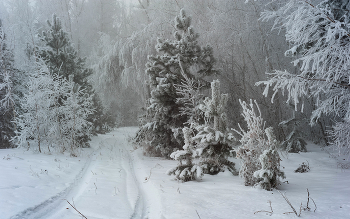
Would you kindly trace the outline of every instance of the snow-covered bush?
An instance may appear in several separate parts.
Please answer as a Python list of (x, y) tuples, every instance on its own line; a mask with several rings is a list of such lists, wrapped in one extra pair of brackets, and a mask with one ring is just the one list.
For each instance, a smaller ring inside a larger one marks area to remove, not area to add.
[(294, 102), (296, 111), (301, 97), (314, 98), (316, 105), (311, 117), (311, 124), (314, 124), (322, 115), (335, 115), (336, 123), (331, 133), (333, 140), (335, 146), (349, 150), (348, 135), (344, 134), (348, 129), (346, 118), (350, 113), (350, 94), (349, 89), (350, 85), (349, 68), (350, 52), (349, 54), (350, 40), (349, 0), (339, 0), (335, 1), (331, 0), (322, 1), (315, 5), (309, 2), (301, 0), (290, 0), (279, 8), (269, 11), (265, 11), (262, 15), (263, 20), (274, 19), (274, 29), (285, 29), (286, 41), (292, 46), (285, 54), (289, 56), (295, 57), (294, 64), (300, 66), (300, 72), (296, 73), (297, 74), (278, 70), (268, 74), (270, 76), (269, 80), (256, 83), (265, 85), (264, 95), (266, 96), (272, 87), (274, 97), (278, 91), (286, 92), (288, 98), (287, 102)]
[(245, 181), (245, 186), (253, 186), (259, 183), (264, 188), (269, 190), (273, 187), (277, 186), (279, 176), (283, 176), (280, 171), (280, 158), (277, 149), (280, 146), (273, 133), (273, 129), (271, 128), (264, 129), (265, 124), (261, 115), (260, 109), (256, 101), (254, 101), (259, 114), (255, 113), (253, 101), (251, 99), (249, 105), (244, 101), (239, 100), (243, 110), (242, 114), (247, 124), (248, 131), (244, 131), (239, 124), (240, 131), (235, 130), (241, 137), (240, 141), (241, 145), (236, 150), (236, 156), (241, 159), (242, 163), (239, 174)]
[(306, 162), (308, 163), (302, 162), (303, 163), (299, 165), (299, 167), (293, 172), (303, 173), (308, 172), (310, 171), (310, 167), (308, 161)]
[(246, 186), (250, 185), (251, 187), (257, 183), (257, 179), (253, 176), (254, 172), (261, 168), (261, 164), (259, 160), (260, 156), (263, 152), (267, 148), (265, 144), (264, 131), (264, 126), (265, 124), (261, 116), (260, 109), (258, 105), (255, 100), (256, 108), (258, 109), (259, 115), (256, 114), (252, 100), (251, 99), (249, 105), (244, 101), (239, 100), (243, 110), (242, 114), (247, 124), (248, 131), (244, 131), (239, 124), (240, 131), (235, 130), (241, 137), (240, 142), (241, 146), (236, 149), (236, 156), (241, 159), (241, 166), (239, 174), (245, 181)]
[(88, 121), (89, 115), (93, 114), (94, 112), (92, 105), (93, 104), (92, 97), (87, 94), (80, 86), (73, 82), (72, 76), (71, 78), (70, 76), (69, 81), (64, 81), (64, 82), (68, 89), (65, 97), (59, 109), (60, 109), (63, 119), (60, 120), (61, 126), (61, 134), (66, 140), (66, 146), (68, 146), (72, 154), (77, 147), (86, 147), (90, 138), (92, 129), (92, 123)]
[(21, 101), (21, 106), (24, 112), (16, 118), (16, 123), (19, 131), (13, 140), (19, 147), (29, 147), (34, 141), (38, 147), (38, 151), (42, 152), (42, 146), (46, 145), (49, 152), (51, 147), (61, 151), (69, 150), (72, 155), (76, 155), (75, 148), (83, 146), (86, 140), (81, 141), (81, 136), (90, 136), (90, 129), (91, 125), (87, 120), (87, 116), (91, 114), (92, 110), (91, 106), (92, 102), (90, 96), (74, 88), (75, 83), (72, 80), (68, 81), (64, 78), (57, 75), (51, 75), (43, 62), (37, 62), (38, 65), (34, 73), (29, 77), (29, 81), (27, 85), (28, 89), (28, 93), (26, 93)]

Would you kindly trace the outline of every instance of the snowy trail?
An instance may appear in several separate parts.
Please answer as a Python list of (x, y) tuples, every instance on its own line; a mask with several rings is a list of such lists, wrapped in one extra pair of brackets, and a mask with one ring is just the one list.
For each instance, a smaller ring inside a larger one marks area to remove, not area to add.
[[(29, 219), (83, 219), (65, 200), (67, 200), (89, 219), (179, 219), (207, 218), (216, 219), (247, 218), (296, 218), (293, 214), (284, 214), (292, 209), (277, 191), (266, 191), (259, 188), (244, 186), (244, 180), (226, 171), (215, 176), (207, 175), (201, 180), (181, 183), (165, 175), (165, 171), (177, 165), (177, 161), (144, 156), (141, 148), (135, 150), (127, 141), (128, 135), (134, 135), (137, 128), (130, 127), (117, 129), (111, 133), (94, 137), (91, 143), (92, 148), (84, 149), (84, 155), (80, 157), (71, 157), (62, 154), (54, 155), (40, 154), (19, 149), (10, 149), (0, 150), (0, 182), (0, 218)], [(292, 154), (282, 158), (281, 165), (287, 176), (286, 181), (279, 188), (288, 198), (295, 208), (299, 208), (301, 202), (305, 205), (307, 198), (306, 188), (310, 191), (310, 195), (317, 205), (317, 209), (311, 204), (311, 211), (302, 211), (302, 217), (318, 219), (323, 218), (339, 219), (350, 218), (350, 189), (348, 185), (350, 178), (350, 169), (343, 169), (338, 167), (338, 160), (349, 164), (341, 156), (337, 161), (318, 146), (311, 144), (307, 146), (308, 152)], [(294, 171), (301, 163), (307, 161), (310, 165), (310, 171), (306, 173), (295, 173)], [(272, 201), (273, 215), (266, 215), (264, 211), (269, 210), (270, 206), (267, 201)]]
[(44, 217), (47, 213), (48, 212), (52, 211), (60, 206), (62, 201), (62, 198), (66, 196), (73, 190), (74, 186), (76, 186), (78, 181), (85, 175), (86, 175), (87, 170), (91, 163), (91, 158), (89, 158), (79, 173), (75, 178), (71, 185), (65, 189), (61, 192), (55, 195), (44, 201), (38, 205), (31, 207), (30, 207), (11, 217), (11, 219), (32, 218), (40, 218)]
[(142, 183), (140, 180), (143, 176), (137, 177), (135, 173), (133, 156), (129, 153), (131, 148), (126, 139), (128, 131), (122, 130), (118, 130), (108, 134), (100, 136), (92, 140), (91, 145), (94, 150), (84, 167), (70, 187), (53, 197), (46, 200), (39, 205), (27, 209), (16, 215), (10, 218), (26, 218), (30, 219), (49, 218), (55, 219), (64, 218), (68, 219), (81, 218), (83, 217), (66, 202), (68, 201), (88, 219), (127, 218), (137, 219), (142, 218), (147, 218), (150, 213), (150, 206), (152, 203), (145, 203), (144, 191)]

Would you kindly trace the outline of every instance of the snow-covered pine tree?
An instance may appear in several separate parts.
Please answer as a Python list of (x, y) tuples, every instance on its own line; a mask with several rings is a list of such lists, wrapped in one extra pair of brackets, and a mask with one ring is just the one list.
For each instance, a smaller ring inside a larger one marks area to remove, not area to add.
[(4, 32), (2, 25), (2, 21), (0, 18), (0, 112), (0, 148), (10, 147), (11, 145), (10, 139), (15, 135), (16, 126), (13, 121), (17, 114), (16, 109), (18, 109), (18, 98), (21, 94), (19, 86), (21, 77), (20, 75), (20, 71), (14, 67), (14, 56), (11, 50), (7, 48), (6, 35)]
[(74, 82), (80, 85), (84, 89), (88, 88), (89, 86), (87, 79), (92, 73), (90, 69), (85, 68), (85, 59), (78, 57), (77, 52), (68, 37), (68, 33), (63, 30), (62, 24), (60, 20), (54, 13), (51, 21), (47, 20), (48, 28), (50, 28), (46, 31), (43, 31), (42, 36), (42, 40), (45, 46), (40, 49), (40, 55), (47, 65), (49, 69), (53, 74), (57, 74), (62, 76), (68, 80), (70, 75), (74, 76), (73, 78)]
[[(191, 26), (191, 18), (186, 15), (184, 10), (182, 9), (179, 16), (175, 17), (175, 27), (174, 40), (163, 40), (159, 39), (156, 48), (159, 55), (147, 57), (149, 60), (146, 66), (147, 68), (146, 72), (149, 76), (149, 85), (151, 89), (151, 96), (144, 123), (140, 128), (135, 139), (136, 143), (145, 145), (147, 153), (151, 155), (167, 157), (174, 151), (182, 148), (183, 137), (181, 130), (188, 119), (186, 115), (181, 114), (180, 110), (182, 106), (177, 100), (179, 96), (174, 85), (180, 85), (183, 78), (182, 74), (186, 74), (190, 78), (202, 79), (206, 76), (211, 75), (217, 72), (213, 67), (215, 60), (213, 56), (213, 51), (210, 46), (200, 47), (197, 40), (199, 36)], [(174, 132), (180, 134), (175, 137)], [(181, 61), (182, 71), (180, 66)]]
[(284, 5), (276, 10), (270, 11), (265, 11), (262, 15), (263, 20), (275, 19), (274, 29), (285, 29), (287, 42), (292, 46), (285, 54), (297, 57), (295, 58), (294, 65), (300, 64), (300, 73), (294, 74), (284, 71), (276, 71), (269, 74), (271, 79), (256, 83), (265, 85), (264, 96), (272, 88), (275, 94), (279, 91), (287, 91), (288, 102), (294, 102), (296, 111), (300, 98), (304, 96), (311, 97), (316, 99), (316, 108), (313, 112), (311, 118), (311, 125), (323, 115), (334, 115), (337, 122), (330, 134), (333, 138), (333, 144), (341, 151), (342, 149), (349, 150), (350, 135), (345, 134), (349, 132), (342, 131), (343, 128), (347, 129), (348, 123), (348, 118), (350, 118), (350, 92), (349, 61), (350, 57), (349, 48), (350, 44), (349, 21), (349, 12), (350, 2), (347, 0), (331, 0), (323, 1), (316, 5), (314, 5), (307, 1), (299, 0), (290, 0)]
[(284, 174), (280, 170), (280, 158), (277, 149), (279, 149), (280, 145), (275, 136), (271, 127), (264, 130), (265, 123), (261, 115), (260, 109), (256, 101), (254, 102), (259, 114), (255, 113), (253, 101), (251, 99), (249, 105), (244, 101), (239, 100), (243, 110), (242, 114), (247, 124), (247, 131), (243, 130), (239, 124), (240, 131), (235, 130), (241, 137), (240, 142), (241, 146), (236, 149), (236, 156), (241, 159), (242, 163), (239, 174), (245, 181), (245, 186), (253, 186), (259, 183), (263, 188), (268, 190), (278, 185), (278, 177), (284, 177)]
[(183, 146), (183, 150), (178, 150), (172, 153), (170, 156), (172, 158), (179, 161), (178, 166), (170, 169), (167, 172), (168, 175), (175, 175), (175, 178), (184, 182), (192, 180), (201, 179), (204, 173), (202, 168), (198, 164), (198, 160), (195, 151), (196, 147), (194, 142), (192, 139), (197, 131), (193, 128), (204, 123), (204, 116), (203, 112), (199, 108), (200, 102), (203, 96), (200, 91), (202, 86), (200, 81), (195, 81), (192, 77), (191, 79), (184, 74), (183, 75), (184, 79), (181, 81), (181, 85), (175, 85), (176, 91), (179, 97), (176, 102), (182, 104), (180, 111), (181, 115), (185, 115), (190, 119), (185, 123), (191, 127), (184, 127), (182, 130), (185, 145)]
[(206, 123), (203, 125), (198, 124), (194, 128), (197, 134), (192, 138), (196, 144), (196, 152), (195, 156), (199, 158), (199, 165), (203, 170), (204, 173), (209, 174), (217, 174), (224, 171), (226, 168), (235, 175), (237, 172), (235, 168), (235, 164), (227, 159), (232, 156), (231, 152), (233, 149), (231, 145), (234, 139), (234, 137), (228, 129), (226, 125), (227, 119), (226, 112), (226, 107), (228, 98), (228, 94), (220, 94), (220, 80), (214, 80), (211, 84), (212, 93), (211, 98), (206, 97), (203, 102), (205, 102), (198, 107), (203, 111)]
[[(220, 83), (218, 80), (214, 80), (211, 84), (212, 92), (212, 97), (210, 98), (206, 97), (203, 104), (193, 106), (193, 109), (188, 108), (188, 106), (198, 102), (197, 95), (194, 91), (200, 89), (194, 87), (190, 80), (186, 80), (182, 87), (181, 92), (184, 92), (184, 96), (181, 100), (188, 103), (187, 107), (184, 108), (184, 112), (188, 114), (191, 122), (190, 128), (183, 128), (185, 143), (182, 150), (178, 150), (172, 153), (170, 157), (179, 161), (178, 166), (167, 171), (167, 175), (175, 175), (175, 178), (182, 181), (188, 181), (202, 178), (203, 174), (217, 174), (224, 171), (226, 168), (235, 175), (238, 174), (235, 168), (235, 164), (227, 159), (231, 156), (232, 147), (230, 144), (234, 139), (233, 135), (228, 130), (226, 126), (226, 116), (225, 109), (227, 102), (227, 94), (220, 94)], [(199, 123), (198, 119), (200, 119), (199, 112), (195, 112), (198, 108), (205, 116), (205, 125)], [(186, 94), (186, 91), (193, 91)]]
[[(42, 41), (45, 46), (40, 49), (40, 55), (45, 62), (49, 69), (54, 76), (56, 74), (63, 77), (68, 81), (70, 76), (73, 78), (73, 82), (81, 87), (80, 92), (84, 92), (91, 96), (96, 95), (91, 85), (88, 81), (89, 77), (92, 73), (91, 69), (85, 67), (85, 59), (81, 58), (78, 56), (73, 44), (69, 40), (67, 32), (64, 31), (62, 25), (61, 20), (54, 14), (51, 21), (47, 21), (49, 29), (42, 33)], [(95, 133), (102, 131), (103, 133), (103, 129), (99, 128), (97, 131), (96, 127), (102, 127), (101, 120), (97, 117), (102, 117), (95, 112), (89, 115), (88, 121), (93, 124), (93, 128), (92, 132)], [(88, 107), (101, 109), (101, 107), (97, 97), (92, 98), (93, 103)], [(86, 135), (85, 138), (87, 142), (89, 139)], [(97, 112), (101, 114), (101, 111)]]

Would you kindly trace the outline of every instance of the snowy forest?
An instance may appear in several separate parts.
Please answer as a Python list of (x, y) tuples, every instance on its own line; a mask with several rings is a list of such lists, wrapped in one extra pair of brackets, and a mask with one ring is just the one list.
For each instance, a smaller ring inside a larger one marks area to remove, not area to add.
[[(229, 218), (236, 213), (242, 218), (276, 217), (341, 218), (350, 217), (350, 189), (346, 186), (349, 182), (350, 124), (350, 0), (113, 0), (0, 0), (0, 129), (1, 183), (0, 214), (8, 218)], [(28, 193), (28, 201), (19, 205), (18, 200), (22, 193), (15, 188), (21, 188)], [(102, 210), (112, 202), (121, 207), (116, 210)], [(241, 202), (255, 202), (254, 206), (242, 206)], [(171, 199), (170, 194), (189, 196)], [(108, 171), (109, 179), (100, 176)], [(332, 193), (335, 198), (327, 202)], [(39, 194), (35, 199), (29, 194)]]

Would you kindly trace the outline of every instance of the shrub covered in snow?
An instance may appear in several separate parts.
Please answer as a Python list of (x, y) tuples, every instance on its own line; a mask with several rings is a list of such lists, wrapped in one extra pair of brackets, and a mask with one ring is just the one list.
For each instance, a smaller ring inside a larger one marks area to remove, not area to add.
[(307, 160), (307, 163), (303, 162), (299, 166), (294, 172), (302, 173), (309, 172), (310, 170), (309, 164)]
[(236, 149), (237, 158), (241, 159), (242, 163), (239, 175), (244, 178), (246, 186), (253, 186), (257, 184), (261, 185), (265, 189), (269, 190), (278, 185), (278, 177), (284, 177), (284, 174), (280, 170), (280, 158), (277, 149), (280, 146), (273, 133), (273, 129), (271, 128), (264, 129), (265, 124), (261, 116), (260, 108), (255, 100), (254, 102), (259, 113), (258, 116), (254, 109), (253, 101), (251, 99), (249, 105), (244, 101), (239, 100), (243, 110), (242, 115), (247, 123), (248, 131), (244, 131), (239, 125), (240, 131), (235, 130), (241, 137), (240, 142), (242, 145)]
[(263, 151), (267, 148), (265, 144), (264, 133), (264, 124), (258, 104), (255, 102), (259, 115), (256, 114), (252, 100), (251, 99), (249, 105), (244, 101), (239, 100), (243, 110), (242, 114), (247, 124), (248, 131), (244, 131), (239, 124), (240, 131), (235, 130), (241, 137), (240, 142), (241, 146), (236, 149), (236, 156), (241, 159), (242, 163), (239, 173), (240, 176), (244, 178), (246, 186), (250, 185), (251, 187), (257, 183), (257, 179), (253, 176), (254, 172), (261, 168), (261, 164), (259, 158)]

